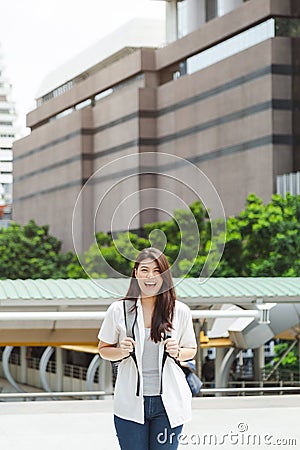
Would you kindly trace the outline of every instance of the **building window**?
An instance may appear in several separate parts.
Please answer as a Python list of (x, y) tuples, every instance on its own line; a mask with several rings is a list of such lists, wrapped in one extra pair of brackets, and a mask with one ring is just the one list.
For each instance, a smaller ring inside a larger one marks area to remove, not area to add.
[[(181, 62), (181, 64), (186, 70), (179, 70), (174, 73), (173, 80), (177, 79), (186, 74), (191, 74), (243, 51), (268, 39), (274, 38), (278, 36), (283, 37), (300, 38), (300, 18), (293, 18), (275, 17), (252, 27), (238, 34), (192, 56)], [(209, 2), (211, 14), (213, 14), (213, 5), (214, 0), (207, 0), (207, 5)]]
[(276, 34), (277, 36), (290, 37), (300, 37), (300, 19), (296, 18), (276, 18), (275, 21), (275, 26)]
[(281, 195), (283, 197), (285, 197), (288, 192), (292, 195), (300, 195), (300, 172), (296, 172), (294, 173), (290, 173), (277, 176), (277, 193)]
[(106, 90), (99, 93), (100, 94), (95, 95), (94, 100), (96, 102), (104, 98), (113, 93), (113, 89), (111, 88), (110, 88)]
[(218, 16), (218, 1), (216, 0), (207, 0), (205, 1), (206, 15), (206, 21), (209, 21)]
[(224, 41), (187, 59), (187, 73), (190, 74), (200, 70), (227, 58), (242, 51), (268, 39), (275, 37), (275, 19), (269, 19), (269, 20), (251, 28)]
[(86, 107), (91, 105), (92, 102), (91, 99), (88, 99), (76, 105), (75, 108), (77, 110), (79, 110)]
[(44, 103), (50, 100), (55, 97), (62, 95), (71, 89), (73, 85), (73, 81), (68, 81), (66, 83), (41, 97), (42, 98), (37, 99), (37, 106), (41, 106)]
[(178, 33), (178, 38), (181, 38), (187, 34), (187, 5), (185, 0), (184, 1), (177, 3), (177, 7)]
[(50, 122), (51, 121), (65, 117), (73, 113), (74, 109), (74, 107), (70, 107), (72, 108), (69, 108), (65, 110), (64, 110), (56, 115), (50, 118)]

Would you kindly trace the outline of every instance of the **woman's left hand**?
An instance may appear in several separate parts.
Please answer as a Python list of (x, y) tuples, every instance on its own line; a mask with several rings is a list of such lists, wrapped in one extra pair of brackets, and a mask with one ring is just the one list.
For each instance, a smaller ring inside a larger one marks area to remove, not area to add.
[(178, 357), (179, 349), (179, 344), (177, 340), (173, 338), (168, 338), (165, 340), (165, 344), (166, 350), (169, 354), (171, 357), (176, 358)]

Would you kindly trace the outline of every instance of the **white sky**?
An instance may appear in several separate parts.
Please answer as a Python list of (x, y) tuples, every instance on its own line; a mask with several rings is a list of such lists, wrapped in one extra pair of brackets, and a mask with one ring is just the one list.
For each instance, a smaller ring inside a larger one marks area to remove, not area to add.
[(21, 135), (28, 134), (29, 130), (25, 128), (26, 113), (35, 108), (35, 96), (44, 77), (69, 59), (77, 54), (134, 17), (141, 17), (160, 18), (164, 17), (165, 7), (165, 1), (141, 0), (86, 0), (82, 1), (70, 0), (0, 0), (0, 50), (3, 55), (6, 68), (6, 74), (13, 86), (13, 97), (18, 115), (18, 122)]

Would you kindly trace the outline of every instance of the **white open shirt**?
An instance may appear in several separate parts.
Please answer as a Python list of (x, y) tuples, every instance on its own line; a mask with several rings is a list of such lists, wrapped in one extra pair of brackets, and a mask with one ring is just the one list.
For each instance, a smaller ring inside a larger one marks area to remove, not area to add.
[[(137, 321), (135, 327), (135, 350), (140, 378), (140, 395), (136, 396), (137, 376), (137, 369), (132, 358), (126, 358), (119, 364), (114, 396), (114, 414), (118, 417), (144, 424), (144, 411), (142, 365), (142, 359), (144, 343), (145, 329), (141, 301), (137, 299)], [(173, 359), (168, 357), (165, 363), (162, 376), (162, 393), (161, 397), (172, 428), (183, 424), (191, 419), (191, 392), (183, 372)], [(126, 337), (126, 331), (122, 301), (116, 301), (111, 304), (108, 309), (98, 335), (99, 340), (119, 346), (120, 341)], [(176, 299), (173, 321), (173, 328), (170, 336), (178, 341), (180, 347), (196, 349), (197, 345), (192, 322), (192, 316), (189, 307)], [(161, 377), (162, 358), (164, 351), (164, 345), (161, 341), (159, 351), (159, 368)]]

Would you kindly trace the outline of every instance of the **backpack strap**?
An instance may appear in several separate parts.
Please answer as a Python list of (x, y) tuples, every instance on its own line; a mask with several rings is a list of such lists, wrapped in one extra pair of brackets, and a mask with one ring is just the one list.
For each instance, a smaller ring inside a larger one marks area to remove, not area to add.
[(162, 383), (163, 371), (166, 360), (169, 355), (166, 351), (165, 347), (164, 350), (164, 351), (162, 359), (161, 375), (160, 386), (160, 396), (162, 393)]
[[(176, 359), (171, 357), (167, 351), (166, 350), (165, 346), (164, 345), (164, 350), (162, 360), (161, 374), (160, 387), (160, 394), (162, 394), (162, 383), (163, 371), (167, 357), (173, 358), (175, 362), (178, 363)], [(171, 337), (172, 336), (165, 331), (164, 332), (164, 340)]]
[[(125, 299), (123, 301), (123, 306), (124, 316), (126, 331), (126, 336), (135, 339), (134, 327), (137, 320), (137, 308), (135, 302), (131, 300)], [(135, 349), (128, 355), (132, 358), (135, 364), (137, 371), (137, 384), (136, 395), (139, 396), (140, 394), (140, 374), (138, 368), (137, 360), (135, 352)]]
[(124, 316), (126, 331), (126, 336), (135, 339), (134, 327), (137, 319), (137, 308), (135, 302), (131, 300), (125, 299), (123, 301), (123, 306)]

